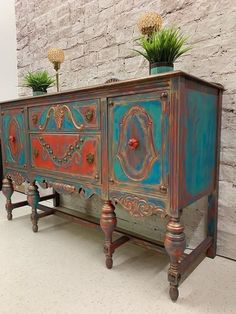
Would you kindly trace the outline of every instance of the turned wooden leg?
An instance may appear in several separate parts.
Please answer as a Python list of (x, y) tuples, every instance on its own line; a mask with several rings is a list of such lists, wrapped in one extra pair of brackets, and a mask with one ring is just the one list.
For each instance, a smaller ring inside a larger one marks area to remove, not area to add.
[(55, 198), (53, 198), (53, 206), (56, 207), (60, 206), (60, 194), (53, 189), (53, 193), (55, 194)]
[(34, 182), (29, 185), (27, 196), (27, 200), (29, 204), (32, 208), (31, 220), (32, 222), (32, 228), (33, 232), (37, 232), (38, 230), (38, 217), (37, 208), (40, 198), (38, 190), (38, 188), (35, 183), (36, 182)]
[(116, 226), (117, 222), (115, 211), (115, 208), (109, 199), (107, 202), (106, 200), (103, 206), (100, 221), (100, 225), (105, 235), (104, 254), (105, 252), (106, 260), (106, 268), (111, 269), (113, 265), (112, 255), (113, 255), (114, 250), (112, 247), (112, 234)]
[(170, 284), (170, 288), (169, 292), (171, 300), (175, 302), (178, 298), (179, 294), (178, 288), (181, 277), (179, 270), (179, 264), (183, 255), (184, 251), (186, 247), (185, 235), (183, 231), (184, 229), (180, 222), (180, 218), (175, 218), (171, 217), (167, 225), (167, 231), (164, 244), (167, 252), (170, 258), (170, 266), (168, 272), (168, 280)]
[(12, 185), (12, 180), (8, 178), (4, 178), (3, 181), (2, 187), (2, 191), (3, 193), (6, 198), (6, 202), (5, 206), (7, 213), (7, 218), (8, 220), (12, 220), (12, 214), (13, 206), (11, 200), (12, 195), (14, 191), (13, 184)]

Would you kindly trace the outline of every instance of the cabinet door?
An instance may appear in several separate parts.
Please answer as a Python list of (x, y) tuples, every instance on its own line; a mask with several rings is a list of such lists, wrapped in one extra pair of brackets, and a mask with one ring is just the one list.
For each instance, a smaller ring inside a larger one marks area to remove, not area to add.
[(25, 140), (26, 139), (25, 128), (24, 129), (25, 123), (24, 114), (22, 109), (12, 109), (10, 110), (3, 111), (2, 125), (3, 145), (3, 155), (6, 166), (7, 165), (19, 167), (23, 167), (26, 163)]
[(113, 182), (112, 187), (116, 189), (118, 184), (120, 189), (124, 188), (129, 190), (133, 188), (137, 189), (139, 187), (144, 190), (157, 190), (167, 184), (168, 174), (168, 127), (169, 125), (167, 107), (167, 99), (163, 100), (162, 95), (168, 95), (165, 93), (148, 93), (145, 94), (117, 97), (109, 99), (109, 145), (110, 181)]

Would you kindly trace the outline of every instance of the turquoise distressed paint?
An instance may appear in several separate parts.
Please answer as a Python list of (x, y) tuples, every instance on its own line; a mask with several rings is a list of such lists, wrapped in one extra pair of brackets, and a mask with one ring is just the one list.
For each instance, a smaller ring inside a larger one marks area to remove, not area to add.
[[(163, 174), (164, 174), (168, 175), (169, 171), (169, 141), (166, 141), (166, 145), (165, 152), (163, 160)], [(163, 138), (169, 138), (169, 118), (166, 114), (164, 117)]]
[[(65, 103), (70, 109), (73, 116), (77, 124), (82, 124), (87, 123), (83, 114), (78, 110), (79, 108), (88, 107), (94, 105), (98, 105), (98, 103), (93, 100), (89, 101), (85, 101), (81, 102), (76, 101), (76, 102)], [(62, 125), (61, 130), (74, 130), (75, 128), (72, 121), (71, 120), (68, 115), (68, 112), (65, 112), (64, 118), (62, 122)], [(57, 131), (58, 130), (55, 119), (54, 113), (51, 111), (49, 119), (47, 124), (46, 129), (47, 130)], [(40, 115), (39, 119), (39, 123), (40, 125), (44, 125), (46, 123), (46, 119), (49, 111), (52, 106), (50, 107), (46, 107)], [(98, 124), (100, 123), (100, 117), (98, 114), (96, 117)], [(97, 110), (98, 112), (98, 107)]]
[(5, 114), (3, 118), (3, 130), (8, 130), (7, 132), (3, 132), (3, 138), (6, 149), (5, 151), (6, 155), (5, 157), (6, 157), (7, 162), (14, 162), (14, 160), (11, 153), (8, 143), (9, 133), (9, 124), (11, 120), (11, 116), (9, 114)]
[(16, 115), (16, 119), (18, 120), (20, 128), (19, 133), (20, 137), (20, 141), (23, 146), (23, 148), (20, 153), (18, 162), (22, 167), (26, 162), (26, 157), (25, 146), (25, 142), (24, 121), (24, 116), (21, 112)]
[[(47, 115), (49, 108), (46, 108), (42, 113), (39, 118), (39, 125), (43, 125), (45, 124)], [(46, 129), (54, 129), (56, 128), (56, 124), (54, 119), (52, 119), (52, 113), (49, 118), (48, 123)]]
[(184, 163), (185, 171), (185, 179), (187, 192), (194, 196), (195, 195), (209, 188), (214, 181), (215, 161), (216, 163), (215, 155), (217, 124), (216, 126), (217, 116), (217, 96), (197, 91), (189, 90), (186, 95), (187, 109), (185, 126), (186, 130), (185, 153)]
[(158, 67), (154, 67), (150, 69), (150, 74), (152, 75), (168, 72), (173, 71), (173, 67), (171, 66), (156, 66)]
[[(26, 163), (25, 141), (24, 126), (24, 118), (23, 113), (19, 112), (17, 112), (13, 115), (12, 113), (11, 115), (6, 113), (3, 118), (3, 126), (4, 130), (7, 130), (3, 135), (4, 144), (6, 148), (5, 151), (6, 155), (5, 157), (7, 162), (12, 163), (17, 163), (17, 165), (22, 166)], [(10, 137), (9, 130), (10, 124), (13, 120), (14, 119), (15, 119), (19, 128), (17, 128), (17, 132), (20, 140), (20, 143), (16, 143), (22, 145), (19, 155), (17, 160), (16, 161), (12, 155), (9, 144), (9, 135)]]
[[(116, 155), (118, 151), (119, 140), (120, 136), (120, 123), (123, 118), (128, 111), (135, 105), (143, 107), (148, 115), (152, 118), (153, 123), (152, 128), (152, 133), (153, 137), (154, 147), (158, 156), (157, 160), (153, 163), (152, 167), (147, 176), (143, 181), (142, 179), (142, 184), (151, 185), (156, 184), (160, 184), (162, 175), (162, 134), (161, 130), (162, 122), (161, 120), (162, 116), (162, 111), (161, 102), (158, 100), (147, 100), (145, 101), (134, 101), (127, 103), (123, 103), (115, 105), (113, 109), (114, 124), (113, 131), (113, 142), (115, 145), (115, 155), (113, 161), (113, 167), (115, 176), (117, 180), (121, 182), (127, 183), (131, 180), (127, 176), (122, 168), (119, 158)], [(142, 138), (144, 135), (142, 132), (141, 128), (138, 128), (140, 121), (139, 123), (138, 117), (134, 117), (134, 119), (137, 123), (137, 130), (138, 138)], [(131, 130), (128, 125), (125, 133), (125, 137), (124, 141), (127, 143), (131, 135)], [(136, 171), (142, 169), (143, 164), (141, 161), (137, 166)], [(165, 171), (168, 171), (168, 160), (164, 160)], [(163, 158), (168, 159), (167, 153)], [(143, 143), (144, 145), (147, 143)]]

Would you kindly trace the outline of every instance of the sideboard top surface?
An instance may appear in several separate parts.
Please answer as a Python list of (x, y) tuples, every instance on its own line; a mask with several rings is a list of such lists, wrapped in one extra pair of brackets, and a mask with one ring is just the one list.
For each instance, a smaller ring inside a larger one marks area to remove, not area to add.
[(186, 73), (182, 71), (174, 71), (155, 75), (151, 75), (146, 77), (126, 80), (121, 80), (116, 82), (106, 83), (98, 85), (89, 86), (76, 89), (67, 90), (65, 91), (52, 93), (44, 95), (20, 97), (20, 98), (0, 102), (0, 105), (5, 104), (12, 104), (16, 102), (28, 100), (33, 100), (30, 102), (38, 102), (38, 99), (43, 99), (44, 98), (56, 96), (57, 97), (61, 95), (62, 96), (75, 93), (102, 93), (104, 89), (107, 92), (111, 91), (113, 92), (118, 91), (124, 87), (128, 88), (132, 88), (132, 86), (151, 84), (177, 77), (184, 77), (189, 79), (217, 89), (224, 90), (224, 87), (220, 84), (209, 82), (194, 76)]

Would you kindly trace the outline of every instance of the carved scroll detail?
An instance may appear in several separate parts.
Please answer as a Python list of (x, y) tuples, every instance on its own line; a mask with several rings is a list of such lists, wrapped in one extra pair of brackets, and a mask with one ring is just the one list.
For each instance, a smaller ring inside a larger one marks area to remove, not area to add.
[(11, 156), (15, 162), (18, 162), (19, 157), (21, 152), (23, 148), (23, 144), (21, 143), (20, 134), (20, 127), (19, 123), (16, 118), (12, 118), (9, 124), (9, 133), (8, 144), (11, 155)]
[(156, 214), (160, 214), (162, 218), (166, 217), (168, 215), (167, 214), (163, 208), (159, 207), (143, 198), (138, 197), (131, 194), (125, 194), (118, 197), (115, 197), (114, 200), (118, 203), (119, 203), (129, 212), (131, 216), (137, 217), (141, 217), (150, 216)]
[(59, 193), (63, 193), (65, 192), (71, 194), (76, 192), (76, 187), (71, 185), (61, 183), (57, 183), (49, 182), (48, 185), (48, 187), (52, 187), (53, 188)]
[[(37, 184), (44, 189), (51, 188), (52, 188), (57, 192), (60, 194), (63, 193), (69, 193), (67, 194), (78, 193), (83, 199), (87, 199), (89, 198), (97, 192), (89, 188), (82, 185), (75, 185), (77, 186), (66, 184), (67, 183), (55, 182), (49, 181), (52, 179), (46, 179), (46, 178), (42, 180), (43, 181), (37, 180)], [(99, 195), (101, 194), (96, 194)]]
[[(119, 159), (122, 169), (127, 177), (135, 181), (141, 181), (145, 179), (150, 171), (154, 163), (158, 159), (158, 155), (156, 151), (154, 146), (153, 135), (153, 123), (151, 118), (148, 114), (143, 107), (136, 105), (131, 108), (124, 116), (120, 123), (120, 135), (117, 153), (117, 158)], [(145, 137), (144, 139), (130, 138), (127, 144), (126, 138), (127, 130), (130, 123), (135, 116), (138, 118), (138, 126), (140, 130), (142, 130)], [(141, 164), (139, 171), (137, 170), (133, 162), (130, 161), (131, 157), (134, 152), (138, 157)], [(140, 149), (143, 150), (141, 156), (136, 152)], [(143, 143), (149, 143), (147, 145)]]
[(25, 182), (27, 180), (18, 172), (9, 172), (7, 175), (7, 177), (11, 179), (15, 184), (19, 186)]
[(70, 109), (67, 105), (55, 105), (57, 106), (52, 106), (48, 111), (44, 125), (39, 125), (39, 129), (42, 131), (44, 131), (47, 126), (48, 122), (50, 118), (51, 113), (55, 114), (54, 115), (54, 118), (58, 129), (61, 129), (62, 125), (63, 122), (65, 117), (65, 113), (67, 113), (68, 117), (72, 122), (74, 127), (78, 130), (82, 130), (84, 127), (84, 125), (82, 124), (77, 124)]

